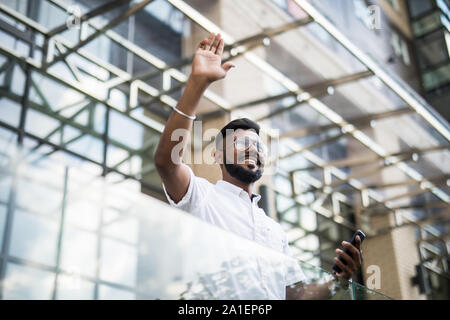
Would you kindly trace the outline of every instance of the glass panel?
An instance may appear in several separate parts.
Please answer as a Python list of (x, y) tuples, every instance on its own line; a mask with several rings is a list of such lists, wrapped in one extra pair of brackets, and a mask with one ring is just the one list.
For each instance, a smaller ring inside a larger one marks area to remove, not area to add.
[(422, 69), (431, 68), (438, 64), (449, 60), (450, 56), (448, 49), (448, 45), (445, 38), (446, 31), (439, 30), (435, 32), (422, 38), (416, 42), (418, 58)]
[[(61, 208), (63, 196), (62, 192), (63, 182), (63, 175), (54, 174), (48, 176), (48, 183), (44, 183), (45, 180), (38, 177), (34, 179), (21, 178), (18, 182), (16, 191), (17, 195), (16, 202), (19, 207), (25, 209), (30, 212), (38, 213), (55, 218), (58, 218), (61, 212)], [(39, 177), (43, 179), (43, 176)]]
[[(23, 141), (27, 148), (25, 158), (29, 167), (19, 169), (17, 207), (13, 223), (13, 234), (31, 231), (24, 238), (14, 234), (12, 255), (33, 270), (40, 268), (36, 263), (55, 265), (64, 185), (64, 167), (46, 163), (53, 160), (70, 166), (59, 266), (57, 298), (81, 297), (86, 298), (174, 298), (265, 297), (264, 286), (276, 286), (253, 269), (257, 264), (276, 278), (285, 275), (284, 260), (293, 262), (268, 250), (218, 232), (203, 224), (198, 225), (184, 215), (171, 217), (172, 210), (160, 203), (139, 194), (145, 187), (141, 180), (159, 187), (161, 182), (153, 163), (152, 154), (171, 108), (155, 100), (148, 104), (151, 95), (139, 89), (139, 108), (130, 111), (130, 97), (134, 95), (129, 80), (114, 86), (118, 77), (138, 76), (144, 71), (156, 71), (176, 62), (175, 70), (155, 73), (142, 81), (158, 90), (174, 89), (166, 94), (177, 100), (180, 94), (180, 85), (190, 69), (189, 64), (177, 63), (183, 58), (190, 57), (198, 40), (208, 34), (166, 1), (155, 0), (144, 9), (67, 58), (67, 63), (60, 62), (41, 72), (33, 71), (26, 131), (96, 162), (103, 162), (106, 105), (97, 101), (107, 99), (111, 104), (106, 163), (113, 169), (142, 180), (126, 179), (113, 171), (101, 180), (102, 167), (28, 138)], [(336, 186), (355, 194), (339, 200), (337, 205), (344, 213), (333, 216), (334, 202), (323, 187), (326, 177), (334, 184), (350, 176), (378, 166), (377, 160), (361, 166), (350, 163), (375, 155), (372, 149), (381, 154), (426, 148), (448, 142), (419, 116), (408, 115), (377, 118), (380, 114), (406, 107), (404, 102), (374, 77), (331, 85), (326, 81), (365, 70), (362, 64), (315, 22), (251, 44), (248, 53), (234, 59), (240, 71), (230, 73), (225, 82), (211, 86), (211, 90), (232, 106), (286, 92), (288, 87), (295, 92), (298, 86), (311, 92), (317, 99), (296, 107), (296, 95), (240, 108), (232, 114), (262, 119), (277, 112), (262, 124), (280, 129), (282, 154), (287, 155), (303, 147), (303, 152), (279, 161), (280, 173), (274, 178), (277, 191), (277, 213), (289, 234), (294, 257), (303, 260), (302, 268), (311, 278), (326, 281), (336, 246), (340, 240), (349, 238), (347, 222), (355, 224), (351, 203), (360, 199), (355, 182), (372, 185), (408, 181), (417, 174), (438, 176), (448, 172), (446, 152), (427, 153), (416, 159), (406, 159), (408, 166), (392, 166)], [(358, 0), (339, 3), (330, 0), (310, 1), (340, 29), (344, 29), (351, 41), (391, 72), (399, 74), (417, 89), (419, 81), (412, 76), (414, 68), (397, 63), (395, 49), (391, 46), (392, 28), (374, 28), (367, 16), (368, 2)], [(225, 4), (188, 1), (195, 9), (215, 23), (214, 10), (226, 9), (236, 13), (222, 21), (221, 28), (236, 40), (306, 17), (294, 1), (253, 1), (236, 1)], [(1, 107), (13, 106), (0, 113), (0, 120), (17, 127), (25, 80), (23, 69), (15, 62), (13, 77), (1, 76), (0, 83), (11, 84), (10, 92), (3, 91)], [(26, 2), (8, 1), (10, 5), (50, 29), (67, 21), (69, 4), (56, 5), (41, 0), (37, 15)], [(8, 163), (6, 154), (16, 143), (17, 135), (0, 128), (0, 163)], [(1, 31), (2, 44), (21, 54), (29, 53), (26, 44)], [(7, 205), (12, 167), (8, 167), (7, 180), (0, 179), (0, 208)], [(445, 70), (426, 75), (432, 89), (445, 83)], [(123, 11), (123, 6), (92, 20), (98, 28)], [(438, 47), (430, 37), (432, 45), (422, 62), (429, 65), (444, 61), (434, 54)], [(387, 199), (414, 188), (402, 187), (376, 192), (381, 199)], [(332, 123), (350, 120), (361, 132), (353, 135)], [(84, 14), (105, 1), (73, 2)], [(428, 200), (437, 201), (436, 195), (425, 194), (395, 202), (399, 204)], [(206, 98), (201, 101), (201, 114), (219, 110), (215, 103)], [(74, 28), (61, 33), (60, 37), (73, 43), (78, 40), (78, 29)], [(356, 287), (332, 298), (358, 299)], [(289, 177), (291, 170), (307, 168), (294, 174), (292, 187)], [(277, 70), (290, 79), (281, 84)], [(33, 250), (34, 241), (42, 244), (42, 249)], [(88, 26), (85, 36), (96, 31)], [(283, 286), (274, 289), (283, 296)], [(127, 48), (128, 40), (138, 46)], [(330, 172), (331, 164), (341, 169)], [(383, 15), (381, 22), (386, 27), (388, 22)], [(420, 32), (427, 32), (429, 25), (424, 25)], [(0, 17), (9, 24), (14, 19)], [(57, 175), (43, 168), (56, 169)], [(407, 47), (398, 47), (404, 55)], [(246, 21), (245, 29), (238, 22)], [(41, 35), (37, 42), (44, 43)], [(448, 195), (448, 188), (441, 188)]]
[(58, 274), (56, 299), (61, 300), (90, 300), (94, 298), (94, 283), (80, 279), (80, 277), (72, 274), (68, 275), (64, 274)]
[(76, 190), (78, 191), (70, 193), (69, 198), (67, 202), (66, 209), (66, 214), (65, 218), (68, 223), (75, 226), (88, 230), (93, 231), (97, 230), (100, 222), (100, 208), (93, 201), (79, 200), (72, 200), (72, 198), (79, 198), (79, 195), (84, 195), (86, 198), (86, 194), (81, 190)]
[(13, 126), (18, 126), (20, 120), (21, 106), (17, 103), (7, 98), (1, 96), (0, 101), (0, 120), (4, 122)]
[(371, 290), (366, 287), (360, 285), (356, 283), (353, 283), (352, 287), (353, 293), (352, 291), (353, 300), (391, 300), (393, 299), (385, 295), (379, 293), (373, 290)]
[[(445, 175), (450, 173), (450, 151), (445, 150), (430, 152), (420, 155), (416, 155), (413, 160), (408, 164), (414, 169), (425, 177), (430, 178), (437, 178), (441, 177), (445, 178)], [(446, 181), (440, 181), (441, 184)]]
[(102, 285), (100, 286), (99, 287), (99, 299), (104, 300), (132, 300), (136, 299), (136, 294), (133, 292), (128, 291), (112, 287), (110, 286)]
[(10, 255), (51, 266), (54, 266), (56, 261), (56, 255), (58, 231), (58, 222), (48, 218), (25, 212), (21, 210), (15, 210), (14, 215), (10, 252)]
[(3, 239), (5, 228), (6, 219), (7, 215), (7, 206), (3, 204), (1, 204), (0, 207), (0, 248), (2, 247)]
[(7, 171), (6, 167), (2, 166), (0, 170), (0, 203), (5, 204), (9, 201), (10, 192), (11, 186), (11, 178), (7, 172), (3, 172), (3, 170)]
[(409, 6), (411, 15), (412, 17), (416, 17), (426, 12), (432, 8), (432, 2), (429, 0), (412, 0), (408, 1)]
[(127, 286), (132, 287), (136, 286), (137, 258), (138, 249), (133, 246), (114, 240), (106, 238), (102, 240), (100, 276), (101, 279), (109, 282), (121, 284)]
[(412, 27), (413, 27), (413, 31), (415, 36), (418, 37), (437, 28), (441, 26), (441, 15), (439, 11), (437, 11), (432, 13), (417, 21), (413, 22)]
[[(63, 231), (62, 248), (61, 268), (74, 274), (74, 278), (78, 275), (83, 275), (93, 277), (95, 276), (97, 265), (97, 238), (96, 234), (86, 231), (77, 229), (66, 224)], [(76, 279), (72, 280), (76, 282)]]
[(36, 299), (40, 300), (45, 299), (51, 299), (54, 282), (54, 273), (12, 263), (7, 263), (6, 276), (4, 284), (3, 298), (7, 300), (25, 300)]
[(450, 63), (447, 64), (439, 67), (431, 71), (427, 72), (423, 74), (424, 85), (426, 90), (432, 90), (440, 87), (450, 82)]
[[(308, 260), (301, 262), (276, 251), (212, 226), (131, 189), (125, 184), (106, 184), (102, 178), (78, 169), (74, 169), (74, 175), (69, 174), (69, 189), (61, 250), (61, 258), (55, 294), (57, 299), (94, 299), (95, 283), (103, 282), (98, 287), (98, 299), (213, 299), (284, 298), (286, 287), (305, 286), (315, 283), (332, 290), (332, 275), (317, 266), (322, 262), (308, 253), (317, 251), (320, 245), (318, 236), (314, 234), (290, 234), (294, 254)], [(48, 299), (53, 297), (54, 272), (42, 271), (36, 262), (51, 266), (55, 266), (58, 228), (58, 222), (54, 219), (17, 210), (14, 217), (13, 236), (11, 243), (11, 255), (29, 261), (29, 265), (8, 263), (5, 285), (5, 299)], [(307, 293), (312, 296), (320, 295), (325, 299), (354, 299), (351, 288), (339, 290), (330, 298), (328, 291), (317, 291), (312, 286)], [(315, 229), (314, 213), (304, 211), (300, 223), (307, 230)], [(41, 168), (30, 164), (23, 172), (35, 177)], [(100, 222), (95, 218), (89, 222), (89, 215), (100, 217)]]
[(327, 95), (319, 99), (320, 100), (345, 119), (349, 121), (373, 114), (381, 113), (405, 107), (405, 102), (401, 99), (377, 78), (373, 77), (372, 78), (364, 79), (342, 85), (335, 88), (333, 95)]

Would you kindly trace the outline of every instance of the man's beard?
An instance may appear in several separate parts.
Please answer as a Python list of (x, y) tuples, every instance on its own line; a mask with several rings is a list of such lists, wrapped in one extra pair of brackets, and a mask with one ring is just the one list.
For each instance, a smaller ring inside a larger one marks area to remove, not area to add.
[(228, 173), (234, 178), (246, 184), (249, 184), (255, 182), (261, 178), (264, 170), (258, 169), (255, 171), (248, 170), (238, 165), (234, 164), (229, 164), (225, 163), (225, 167)]

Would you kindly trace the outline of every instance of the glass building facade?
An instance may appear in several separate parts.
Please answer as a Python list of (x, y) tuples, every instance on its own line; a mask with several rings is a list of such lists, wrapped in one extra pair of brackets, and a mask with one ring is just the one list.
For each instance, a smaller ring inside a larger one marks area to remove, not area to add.
[[(448, 3), (444, 1), (385, 1), (395, 10), (408, 7), (414, 41), (393, 25), (381, 2), (347, 1), (341, 6), (332, 1), (231, 1), (174, 1), (156, 0), (124, 1), (0, 0), (0, 149), (1, 153), (0, 228), (2, 298), (86, 298), (90, 299), (179, 297), (181, 290), (171, 281), (150, 284), (154, 276), (165, 280), (163, 273), (146, 274), (145, 269), (158, 270), (164, 266), (163, 254), (148, 255), (142, 245), (169, 239), (167, 234), (146, 238), (142, 234), (165, 222), (129, 213), (138, 194), (164, 200), (160, 181), (153, 162), (153, 154), (167, 118), (178, 101), (190, 71), (190, 64), (196, 44), (210, 32), (222, 32), (226, 41), (225, 59), (233, 59), (239, 68), (220, 84), (212, 86), (201, 101), (199, 116), (205, 126), (245, 115), (261, 123), (270, 141), (276, 142), (279, 157), (272, 171), (259, 186), (267, 193), (266, 211), (286, 229), (294, 257), (313, 267), (331, 270), (333, 251), (359, 227), (368, 232), (368, 244), (375, 248), (388, 239), (387, 246), (395, 248), (385, 256), (401, 261), (398, 248), (404, 245), (412, 258), (398, 267), (398, 280), (383, 280), (380, 292), (398, 298), (448, 298), (448, 281), (449, 125), (418, 92), (448, 94), (445, 66), (448, 61)], [(380, 265), (383, 271), (391, 267), (373, 250), (356, 280), (367, 285), (369, 265)], [(416, 265), (424, 270), (410, 296), (396, 289), (416, 275)], [(150, 201), (148, 211), (166, 210)], [(173, 286), (173, 294), (162, 292), (163, 284)], [(103, 186), (88, 193), (90, 183)], [(76, 281), (76, 294), (66, 289)], [(105, 186), (121, 186), (116, 194)], [(164, 250), (183, 250), (169, 245)], [(365, 298), (370, 298), (369, 290), (363, 289)], [(133, 194), (129, 199), (120, 192)]]

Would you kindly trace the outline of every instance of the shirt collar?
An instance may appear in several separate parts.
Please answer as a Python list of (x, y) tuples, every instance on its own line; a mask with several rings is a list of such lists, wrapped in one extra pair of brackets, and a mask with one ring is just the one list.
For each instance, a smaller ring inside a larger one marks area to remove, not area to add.
[[(238, 196), (244, 195), (248, 198), (248, 194), (246, 191), (239, 187), (235, 185), (223, 180), (218, 180), (220, 181), (217, 181), (216, 185)], [(261, 195), (252, 193), (252, 200), (257, 204), (261, 198)]]

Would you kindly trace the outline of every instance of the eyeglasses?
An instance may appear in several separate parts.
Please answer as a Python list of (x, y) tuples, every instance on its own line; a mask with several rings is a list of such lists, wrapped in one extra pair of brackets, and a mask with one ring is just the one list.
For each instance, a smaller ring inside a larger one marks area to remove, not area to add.
[(249, 138), (249, 137), (244, 136), (246, 137), (237, 137), (234, 142), (235, 146), (238, 151), (244, 151), (248, 150), (251, 146), (255, 146), (258, 152), (265, 154), (266, 154), (267, 150), (267, 148), (265, 144), (258, 140), (254, 140)]

